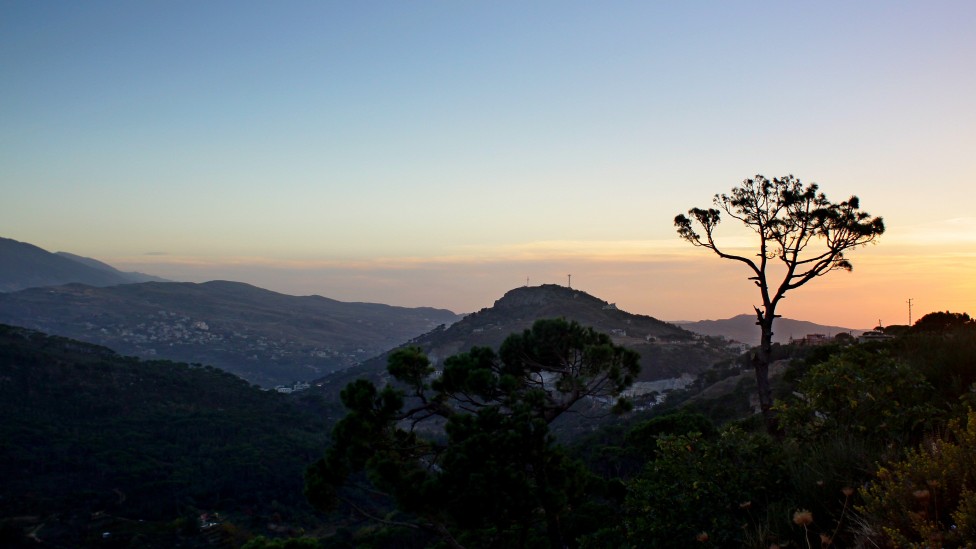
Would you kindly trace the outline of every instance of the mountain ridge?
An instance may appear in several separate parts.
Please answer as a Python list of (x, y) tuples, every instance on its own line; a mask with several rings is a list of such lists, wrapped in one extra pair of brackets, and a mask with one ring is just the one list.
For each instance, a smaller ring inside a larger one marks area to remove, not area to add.
[(63, 251), (57, 251), (56, 255), (81, 263), (97, 269), (112, 273), (120, 274), (126, 278), (129, 282), (148, 282), (152, 281), (159, 282), (171, 282), (170, 280), (152, 275), (134, 271), (122, 271), (106, 263), (92, 258), (86, 257)]
[[(755, 315), (741, 314), (727, 319), (691, 321), (680, 321), (674, 323), (693, 332), (714, 337), (722, 337), (754, 346), (759, 345), (761, 333), (755, 322)], [(787, 318), (777, 318), (774, 324), (773, 343), (788, 343), (793, 339), (800, 339), (811, 334), (821, 334), (829, 336), (834, 336), (840, 333), (846, 333), (857, 336), (866, 331), (837, 326), (823, 325), (812, 322)]]
[(74, 282), (82, 283), (94, 286), (107, 286), (132, 282), (119, 271), (112, 272), (63, 256), (49, 252), (35, 245), (6, 238), (0, 237), (0, 292), (9, 292), (34, 287), (51, 286)]
[(105, 286), (152, 281), (166, 281), (166, 279), (138, 272), (125, 272), (100, 261), (67, 252), (50, 252), (36, 245), (7, 238), (0, 237), (0, 292), (10, 292), (35, 287), (54, 286), (72, 283), (81, 283), (93, 286)]
[(144, 358), (158, 358), (213, 365), (267, 387), (314, 379), (330, 371), (344, 369), (438, 326), (455, 322), (459, 316), (449, 310), (430, 308), (407, 308), (380, 304), (343, 302), (320, 296), (289, 296), (240, 282), (212, 281), (203, 283), (149, 282), (100, 287), (76, 284), (27, 289), (0, 294), (0, 322), (110, 347), (121, 353)]

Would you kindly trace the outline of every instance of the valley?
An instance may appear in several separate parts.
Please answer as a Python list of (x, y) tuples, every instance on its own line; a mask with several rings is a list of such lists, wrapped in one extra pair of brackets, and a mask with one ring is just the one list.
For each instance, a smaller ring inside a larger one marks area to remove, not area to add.
[(145, 358), (161, 358), (217, 366), (264, 387), (315, 379), (333, 371), (345, 369), (442, 324), (454, 322), (459, 316), (449, 311), (430, 308), (413, 309), (366, 303), (344, 303), (317, 296), (297, 297), (275, 293), (241, 283), (216, 281), (201, 284), (153, 282), (97, 287), (74, 284), (0, 293), (0, 322), (108, 346), (120, 353)]

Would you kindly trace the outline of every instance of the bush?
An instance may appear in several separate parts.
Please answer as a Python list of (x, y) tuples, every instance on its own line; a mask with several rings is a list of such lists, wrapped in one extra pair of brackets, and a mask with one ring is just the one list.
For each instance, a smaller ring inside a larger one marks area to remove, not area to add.
[(860, 491), (865, 503), (857, 509), (864, 515), (867, 530), (879, 536), (883, 541), (896, 547), (976, 547), (976, 412), (969, 410), (964, 424), (961, 418), (950, 421), (946, 433), (927, 442), (908, 452), (906, 459), (878, 468), (877, 479)]
[(808, 443), (815, 443), (850, 434), (854, 434), (881, 447), (893, 444), (911, 444), (918, 441), (922, 433), (939, 417), (939, 413), (931, 404), (934, 392), (924, 375), (911, 365), (890, 355), (887, 351), (853, 347), (845, 350), (812, 367), (800, 381), (794, 397), (777, 403), (782, 428), (793, 438)]
[(766, 509), (786, 488), (786, 475), (778, 448), (768, 437), (746, 433), (731, 426), (711, 440), (706, 440), (698, 433), (664, 436), (658, 440), (658, 455), (630, 485), (625, 505), (624, 535), (627, 544), (636, 547), (686, 547), (701, 542), (707, 542), (708, 546), (743, 546), (749, 533), (742, 525), (752, 525), (753, 530), (763, 530), (766, 519)]

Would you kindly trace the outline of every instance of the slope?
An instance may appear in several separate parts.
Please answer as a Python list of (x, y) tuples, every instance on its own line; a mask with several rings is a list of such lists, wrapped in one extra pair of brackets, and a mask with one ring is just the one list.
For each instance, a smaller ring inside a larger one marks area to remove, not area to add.
[(70, 283), (79, 283), (95, 286), (107, 286), (133, 282), (119, 271), (102, 269), (73, 259), (48, 252), (34, 245), (0, 237), (0, 292), (9, 292), (28, 288), (59, 285)]
[(0, 324), (0, 475), (0, 518), (65, 514), (51, 522), (52, 529), (38, 533), (41, 538), (62, 537), (60, 546), (85, 546), (85, 526), (97, 511), (134, 519), (171, 520), (194, 508), (270, 514), (274, 511), (307, 509), (302, 494), (303, 469), (320, 454), (328, 431), (319, 414), (298, 406), (294, 397), (260, 390), (221, 370), (162, 361), (144, 361), (122, 357), (105, 348)]
[[(642, 369), (639, 381), (650, 381), (676, 378), (686, 374), (696, 375), (715, 363), (735, 356), (724, 342), (696, 335), (677, 326), (643, 315), (636, 315), (620, 310), (616, 306), (582, 291), (557, 285), (515, 288), (496, 301), (492, 307), (480, 310), (447, 327), (441, 327), (408, 342), (423, 349), (436, 366), (446, 358), (476, 346), (498, 348), (507, 336), (528, 329), (538, 319), (560, 317), (575, 321), (610, 335), (616, 344), (623, 345), (640, 353)], [(385, 379), (386, 353), (348, 370), (325, 377), (317, 382), (333, 394), (358, 376), (381, 380)]]
[(67, 252), (58, 251), (55, 255), (76, 261), (94, 268), (108, 272), (117, 274), (123, 277), (129, 282), (133, 283), (154, 281), (157, 282), (168, 282), (169, 280), (139, 272), (123, 271), (117, 269), (103, 262), (88, 257), (80, 256)]
[(123, 353), (145, 358), (161, 358), (214, 365), (266, 387), (313, 379), (331, 371), (346, 368), (397, 345), (440, 324), (453, 322), (458, 317), (450, 311), (428, 308), (406, 308), (366, 303), (347, 303), (316, 296), (288, 296), (237, 282), (214, 281), (200, 284), (151, 282), (100, 288), (76, 284), (0, 294), (0, 322), (107, 346)]

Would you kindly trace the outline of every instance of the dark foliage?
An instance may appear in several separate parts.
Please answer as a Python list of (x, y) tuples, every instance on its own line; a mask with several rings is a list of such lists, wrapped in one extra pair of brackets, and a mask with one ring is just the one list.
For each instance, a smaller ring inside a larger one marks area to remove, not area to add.
[(927, 314), (917, 321), (912, 327), (912, 332), (946, 333), (958, 330), (976, 327), (972, 318), (966, 313), (954, 313), (947, 311), (943, 312), (935, 312)]
[(288, 509), (299, 515), (307, 512), (302, 496), (302, 472), (324, 443), (324, 424), (280, 394), (261, 390), (232, 375), (212, 367), (124, 358), (105, 348), (7, 326), (0, 326), (0, 476), (0, 516), (105, 513), (130, 519), (171, 520), (184, 516), (188, 509), (217, 509), (255, 515)]
[[(442, 374), (430, 381), (433, 368), (424, 354), (414, 347), (391, 354), (388, 371), (403, 385), (380, 390), (362, 379), (344, 388), (342, 398), (350, 413), (333, 430), (334, 443), (324, 459), (309, 468), (305, 492), (314, 506), (328, 509), (341, 499), (364, 514), (378, 515), (362, 507), (370, 502), (343, 495), (350, 474), (363, 469), (374, 488), (390, 495), (401, 515), (379, 521), (431, 532), (451, 547), (564, 547), (582, 534), (573, 514), (598, 498), (602, 484), (556, 444), (548, 425), (582, 399), (590, 397), (614, 398), (631, 383), (639, 370), (636, 353), (612, 344), (608, 337), (576, 323), (557, 319), (537, 321), (530, 330), (508, 337), (498, 353), (481, 347), (445, 360)], [(432, 420), (444, 429), (421, 430)]]

